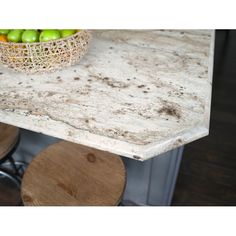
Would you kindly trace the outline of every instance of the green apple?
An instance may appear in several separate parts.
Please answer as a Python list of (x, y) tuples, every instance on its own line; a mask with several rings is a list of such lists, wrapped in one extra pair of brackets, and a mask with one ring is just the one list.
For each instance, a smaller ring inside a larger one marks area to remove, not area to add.
[(23, 31), (24, 30), (18, 29), (16, 30), (11, 30), (8, 34), (7, 36), (8, 40), (8, 41), (17, 43), (20, 42), (21, 42), (21, 38)]
[(3, 34), (3, 35), (7, 35), (10, 31), (9, 29), (0, 29), (0, 35)]
[(39, 38), (39, 32), (36, 30), (25, 30), (22, 35), (22, 42), (25, 43), (31, 43), (38, 42)]
[(70, 29), (62, 29), (64, 30), (60, 30), (61, 36), (63, 38), (68, 37), (76, 33), (76, 30)]
[(47, 42), (53, 40), (60, 39), (61, 37), (60, 31), (58, 30), (44, 30), (40, 33), (39, 40), (41, 42)]

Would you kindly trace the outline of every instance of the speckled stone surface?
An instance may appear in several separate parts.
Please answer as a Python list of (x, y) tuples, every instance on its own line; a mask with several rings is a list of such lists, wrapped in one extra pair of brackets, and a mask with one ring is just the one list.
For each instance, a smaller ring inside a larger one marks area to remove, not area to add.
[(0, 121), (20, 127), (100, 149), (139, 160), (147, 159), (207, 135), (209, 130), (214, 38), (214, 31), (203, 30), (181, 31), (142, 30), (138, 31), (105, 30), (105, 31), (92, 31), (93, 36), (88, 53), (76, 66), (55, 73), (40, 75), (27, 75), (13, 72), (0, 66)]

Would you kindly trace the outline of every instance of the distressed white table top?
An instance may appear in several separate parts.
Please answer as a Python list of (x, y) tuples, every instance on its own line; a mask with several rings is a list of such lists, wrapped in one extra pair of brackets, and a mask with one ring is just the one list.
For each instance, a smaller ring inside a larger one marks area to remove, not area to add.
[(16, 73), (0, 67), (0, 121), (20, 127), (111, 152), (140, 160), (144, 160), (192, 141), (208, 134), (210, 110), (214, 38), (214, 31), (118, 31), (93, 31), (93, 38), (88, 53), (79, 64), (65, 70), (45, 75), (27, 75)]

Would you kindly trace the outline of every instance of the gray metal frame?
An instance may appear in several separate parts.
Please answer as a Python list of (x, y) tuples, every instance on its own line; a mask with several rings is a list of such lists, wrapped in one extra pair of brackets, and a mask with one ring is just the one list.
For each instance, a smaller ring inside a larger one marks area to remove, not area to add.
[(126, 189), (123, 198), (122, 205), (136, 205), (169, 206), (171, 202), (180, 165), (183, 151), (183, 147), (180, 147), (151, 159), (144, 162), (141, 162), (125, 158), (123, 159), (127, 169), (127, 180)]

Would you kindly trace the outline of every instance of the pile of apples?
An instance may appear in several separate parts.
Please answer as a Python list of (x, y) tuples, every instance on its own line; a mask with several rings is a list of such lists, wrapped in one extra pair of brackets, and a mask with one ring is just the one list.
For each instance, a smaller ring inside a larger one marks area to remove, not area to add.
[(10, 30), (6, 29), (0, 29), (0, 41), (6, 42), (23, 43), (47, 42), (52, 40), (56, 40), (62, 38), (68, 37), (80, 31), (81, 30), (69, 29), (61, 29), (63, 30), (49, 29), (40, 30), (38, 29), (31, 29), (27, 30), (17, 29)]

